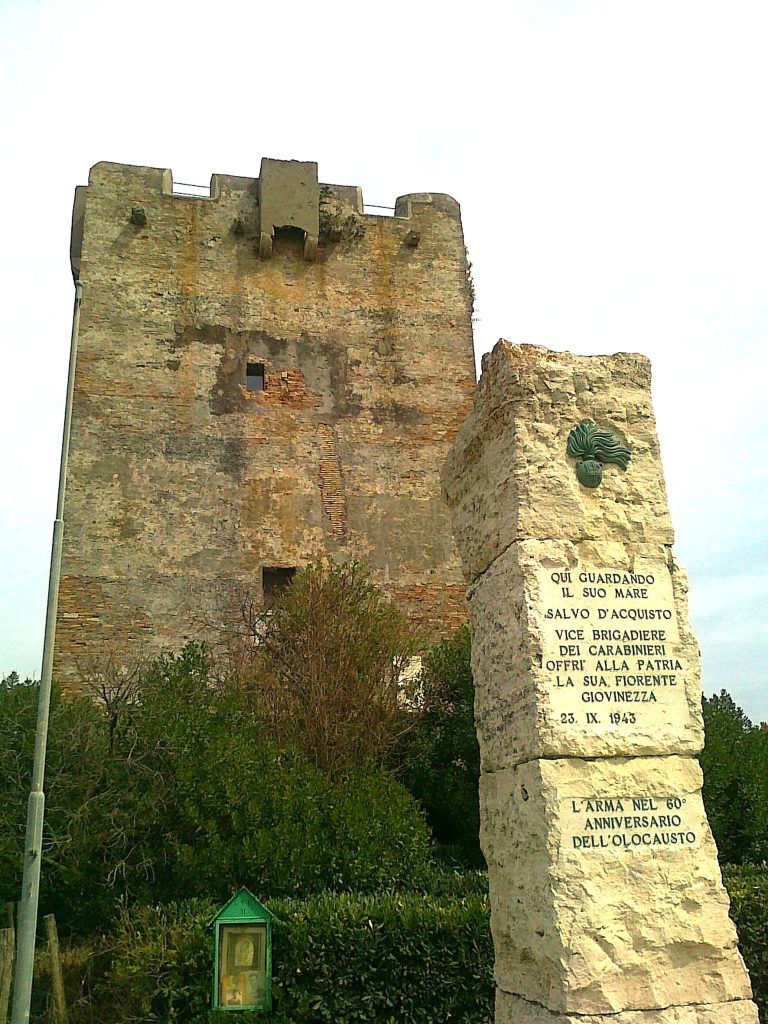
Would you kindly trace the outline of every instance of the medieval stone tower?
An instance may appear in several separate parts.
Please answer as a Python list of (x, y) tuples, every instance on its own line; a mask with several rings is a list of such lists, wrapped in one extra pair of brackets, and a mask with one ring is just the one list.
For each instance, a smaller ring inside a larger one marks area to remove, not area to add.
[(393, 216), (367, 215), (357, 187), (318, 184), (315, 163), (264, 159), (259, 178), (213, 175), (208, 197), (175, 195), (170, 171), (100, 162), (76, 194), (71, 249), (73, 274), (83, 284), (65, 520), (65, 544), (57, 628), (56, 673), (63, 682), (76, 680), (78, 662), (111, 646), (119, 650), (175, 648), (216, 620), (222, 583), (240, 584), (264, 600), (302, 565), (323, 556), (360, 559), (404, 610), (441, 632), (463, 621), (464, 587), (438, 480), (439, 469), (472, 400), (475, 379), (467, 266), (458, 204), (445, 194), (414, 194), (398, 198)]

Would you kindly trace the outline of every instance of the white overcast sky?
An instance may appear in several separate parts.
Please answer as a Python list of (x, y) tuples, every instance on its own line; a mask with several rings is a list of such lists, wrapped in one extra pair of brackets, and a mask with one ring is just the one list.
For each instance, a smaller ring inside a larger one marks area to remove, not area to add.
[(99, 159), (172, 168), (176, 180), (207, 183), (212, 172), (256, 176), (262, 156), (318, 160), (321, 181), (361, 185), (366, 202), (393, 205), (396, 195), (418, 191), (445, 191), (460, 200), (477, 291), (476, 351), (480, 357), (499, 337), (585, 353), (641, 351), (653, 360), (655, 404), (680, 561), (691, 575), (691, 613), (703, 649), (705, 693), (726, 689), (754, 720), (768, 719), (768, 643), (764, 623), (768, 596), (766, 354), (768, 327), (768, 4), (763, 0), (525, 0), (362, 3), (343, 0), (193, 3), (173, 0), (0, 0), (0, 112), (2, 116), (2, 386), (0, 446), (0, 672), (39, 673), (51, 527), (54, 514), (73, 292), (67, 255), (73, 191)]

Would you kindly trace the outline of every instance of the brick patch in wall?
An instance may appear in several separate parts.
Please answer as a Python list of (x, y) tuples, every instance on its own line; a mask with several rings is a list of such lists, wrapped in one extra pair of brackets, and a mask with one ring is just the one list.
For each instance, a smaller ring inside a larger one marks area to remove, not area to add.
[(323, 510), (330, 522), (332, 533), (339, 538), (345, 538), (347, 531), (347, 505), (340, 461), (337, 449), (335, 431), (332, 425), (322, 423), (317, 426), (317, 439), (320, 452), (318, 475)]

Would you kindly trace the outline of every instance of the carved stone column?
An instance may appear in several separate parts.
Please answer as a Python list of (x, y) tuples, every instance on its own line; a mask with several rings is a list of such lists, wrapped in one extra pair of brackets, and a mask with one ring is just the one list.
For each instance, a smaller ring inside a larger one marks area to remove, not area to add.
[(757, 1016), (701, 798), (701, 772), (695, 756), (703, 742), (698, 647), (687, 616), (687, 579), (672, 555), (673, 540), (651, 400), (649, 361), (638, 354), (586, 357), (500, 342), (485, 360), (474, 409), (464, 423), (444, 470), (443, 481), (470, 591), (477, 726), (481, 749), (481, 839), (489, 870), (497, 987), (496, 1024), (755, 1024)]

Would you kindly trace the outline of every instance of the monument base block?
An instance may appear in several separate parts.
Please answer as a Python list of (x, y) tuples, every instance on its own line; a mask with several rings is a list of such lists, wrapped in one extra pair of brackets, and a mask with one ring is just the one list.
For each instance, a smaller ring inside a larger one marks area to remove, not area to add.
[(497, 984), (551, 1011), (575, 1014), (618, 1014), (640, 1008), (729, 1003), (752, 995), (742, 960), (701, 798), (701, 769), (694, 758), (673, 757), (538, 760), (481, 776), (482, 844), (488, 862)]
[(749, 1000), (739, 1000), (714, 1004), (698, 1004), (657, 1009), (628, 1010), (617, 1014), (594, 1014), (554, 1013), (539, 1004), (530, 1002), (518, 996), (497, 989), (496, 1008), (496, 1024), (757, 1024), (758, 1016), (755, 1004)]

